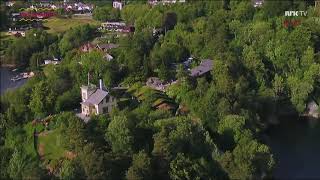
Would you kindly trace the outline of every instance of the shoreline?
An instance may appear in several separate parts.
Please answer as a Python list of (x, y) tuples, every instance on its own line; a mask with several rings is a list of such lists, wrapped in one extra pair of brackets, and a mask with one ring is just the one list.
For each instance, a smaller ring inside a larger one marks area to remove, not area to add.
[(5, 64), (1, 63), (0, 66), (2, 68), (17, 68), (17, 65), (15, 64)]
[[(2, 95), (7, 91), (11, 91), (9, 90), (15, 89), (20, 87), (27, 82), (27, 79), (23, 79), (15, 82), (11, 81), (11, 78), (19, 74), (19, 72), (12, 72), (11, 68), (7, 67), (5, 67), (1, 66), (1, 83), (0, 94)], [(11, 67), (13, 67), (12, 65)]]

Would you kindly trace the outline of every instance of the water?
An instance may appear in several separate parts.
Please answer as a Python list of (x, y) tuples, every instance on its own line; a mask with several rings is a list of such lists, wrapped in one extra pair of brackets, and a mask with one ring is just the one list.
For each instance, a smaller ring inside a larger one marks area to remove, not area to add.
[(275, 126), (269, 128), (267, 132), (268, 136), (270, 142), (269, 143), (277, 161), (277, 165), (274, 174), (275, 178), (284, 179), (306, 179), (315, 178), (320, 179), (320, 141), (319, 143), (320, 135), (320, 121), (294, 118), (286, 118), (281, 121), (279, 125)]
[(0, 94), (2, 94), (6, 91), (10, 89), (18, 88), (19, 87), (23, 85), (23, 84), (28, 80), (24, 79), (14, 82), (10, 80), (10, 79), (20, 73), (18, 72), (12, 72), (11, 69), (7, 68), (0, 67), (0, 78), (1, 76), (0, 85)]

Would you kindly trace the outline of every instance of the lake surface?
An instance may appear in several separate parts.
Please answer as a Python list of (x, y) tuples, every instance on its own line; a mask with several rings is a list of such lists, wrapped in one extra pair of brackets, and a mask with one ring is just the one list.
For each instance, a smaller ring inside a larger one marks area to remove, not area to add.
[(320, 179), (320, 121), (314, 120), (309, 120), (305, 118), (298, 119), (296, 116), (292, 118), (288, 118), (282, 119), (279, 125), (274, 126), (270, 127), (267, 131), (269, 144), (271, 147), (276, 159), (277, 165), (274, 174), (275, 178), (282, 179), (309, 179), (311, 178), (316, 179)]
[(0, 78), (1, 76), (0, 85), (0, 94), (2, 94), (6, 91), (10, 89), (13, 89), (22, 86), (27, 80), (28, 79), (24, 79), (14, 82), (10, 80), (13, 77), (19, 74), (19, 72), (12, 72), (10, 68), (6, 68), (2, 67), (0, 69)]

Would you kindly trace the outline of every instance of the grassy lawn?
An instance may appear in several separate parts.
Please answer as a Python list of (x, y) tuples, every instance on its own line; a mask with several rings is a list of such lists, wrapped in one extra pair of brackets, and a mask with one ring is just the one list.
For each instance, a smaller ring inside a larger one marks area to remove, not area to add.
[(1, 40), (13, 40), (14, 38), (14, 36), (7, 35), (7, 32), (1, 31), (0, 34)]
[(101, 24), (99, 22), (92, 19), (78, 18), (60, 18), (54, 17), (47, 20), (47, 21), (43, 23), (44, 26), (48, 28), (47, 32), (52, 33), (61, 33), (66, 31), (73, 27), (75, 27), (84, 24), (88, 24), (97, 25)]
[(56, 160), (62, 158), (60, 157), (64, 157), (65, 149), (62, 147), (60, 134), (58, 130), (58, 129), (50, 131), (49, 132), (47, 135), (39, 136), (38, 137), (38, 150), (40, 155), (44, 156), (45, 159), (50, 160)]

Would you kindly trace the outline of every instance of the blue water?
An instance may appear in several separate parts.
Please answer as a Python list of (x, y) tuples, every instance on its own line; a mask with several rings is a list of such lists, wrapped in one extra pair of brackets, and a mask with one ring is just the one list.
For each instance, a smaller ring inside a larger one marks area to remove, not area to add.
[(303, 118), (297, 119), (299, 118), (286, 118), (281, 121), (279, 125), (269, 128), (267, 133), (269, 138), (269, 143), (277, 161), (277, 165), (274, 171), (274, 177), (278, 179), (320, 179), (320, 141), (319, 143), (320, 135), (320, 120), (310, 120)]
[(10, 80), (10, 79), (20, 73), (18, 72), (12, 72), (11, 69), (7, 68), (0, 67), (0, 78), (1, 76), (0, 85), (0, 94), (2, 94), (6, 91), (12, 89), (17, 88), (23, 85), (23, 84), (28, 80), (24, 79), (14, 82)]

